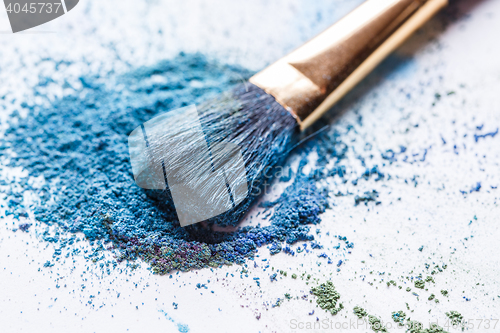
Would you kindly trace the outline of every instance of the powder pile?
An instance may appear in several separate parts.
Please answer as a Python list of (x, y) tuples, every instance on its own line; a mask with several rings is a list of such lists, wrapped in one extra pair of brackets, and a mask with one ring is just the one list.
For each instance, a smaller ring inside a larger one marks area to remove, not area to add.
[(317, 305), (324, 310), (329, 311), (332, 315), (336, 314), (344, 308), (342, 303), (337, 304), (340, 298), (340, 294), (336, 291), (335, 287), (331, 281), (328, 281), (316, 287), (311, 289), (311, 293), (317, 297)]
[[(337, 164), (344, 158), (346, 146), (335, 132), (319, 134), (315, 140), (322, 140), (318, 153), (320, 157), (317, 169), (307, 173), (302, 170), (308, 165), (307, 154), (316, 144), (304, 145), (296, 152), (300, 162), (294, 178), (278, 199), (263, 205), (272, 212), (269, 226), (245, 227), (233, 233), (213, 232), (196, 225), (181, 229), (178, 223), (173, 205), (160, 196), (145, 191), (135, 184), (130, 166), (127, 141), (129, 132), (159, 113), (200, 102), (228, 89), (252, 73), (244, 69), (216, 64), (197, 54), (181, 54), (174, 59), (163, 61), (153, 66), (136, 69), (124, 75), (109, 74), (109, 78), (102, 75), (79, 77), (82, 88), (54, 100), (47, 106), (22, 104), (28, 113), (26, 118), (13, 113), (1, 150), (9, 155), (8, 166), (21, 167), (28, 171), (30, 177), (43, 177), (42, 185), (36, 186), (27, 179), (21, 180), (23, 189), (36, 192), (39, 202), (31, 207), (36, 220), (52, 225), (58, 225), (62, 232), (82, 232), (92, 242), (112, 243), (119, 252), (120, 261), (140, 258), (150, 264), (154, 272), (164, 274), (173, 270), (186, 270), (243, 262), (254, 255), (258, 247), (271, 243), (272, 253), (281, 252), (281, 243), (293, 244), (299, 241), (309, 241), (315, 238), (309, 232), (310, 226), (321, 222), (320, 215), (328, 206), (328, 192), (318, 187), (318, 182), (328, 176), (344, 176), (343, 168)], [(27, 216), (27, 210), (19, 192), (12, 187), (9, 193), (9, 213), (19, 216)], [(34, 88), (35, 94), (41, 94), (51, 79), (41, 77), (39, 85)], [(337, 162), (328, 170), (323, 165), (332, 160)]]

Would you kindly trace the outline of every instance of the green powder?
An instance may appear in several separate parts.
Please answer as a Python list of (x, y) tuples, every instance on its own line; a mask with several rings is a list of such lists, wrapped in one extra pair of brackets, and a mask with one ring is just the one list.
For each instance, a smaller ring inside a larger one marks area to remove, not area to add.
[(435, 295), (433, 294), (431, 294), (428, 299), (430, 301), (434, 299), (435, 297)]
[(433, 323), (432, 323), (430, 328), (420, 331), (423, 333), (449, 333), (446, 331), (441, 327), (437, 326), (437, 324)]
[(425, 286), (425, 282), (422, 280), (416, 280), (414, 284), (415, 284), (415, 287), (420, 289), (424, 289)]
[(451, 324), (454, 325), (458, 325), (462, 322), (463, 318), (463, 317), (459, 312), (455, 311), (449, 311), (451, 312), (446, 312), (446, 316), (451, 320)]
[(392, 312), (392, 317), (395, 322), (399, 324), (399, 326), (404, 326), (404, 321), (406, 317), (406, 313), (402, 311), (397, 311), (399, 312)]
[[(430, 328), (424, 329), (422, 323), (417, 321), (411, 321), (409, 318), (406, 323), (406, 327), (407, 329), (406, 333), (449, 333), (442, 328), (437, 325), (437, 323), (430, 323)], [(405, 326), (404, 322), (406, 315), (402, 310), (398, 312), (392, 312), (392, 316), (395, 322), (398, 322), (400, 326)]]
[(448, 291), (446, 290), (441, 290), (441, 294), (446, 297), (448, 296)]
[(422, 333), (423, 329), (424, 331), (423, 327), (422, 323), (421, 323), (417, 321), (409, 321), (408, 324), (408, 333)]
[(388, 332), (387, 330), (382, 324), (379, 318), (376, 317), (372, 315), (368, 315), (368, 319), (371, 329), (376, 332)]
[(367, 316), (368, 315), (366, 311), (362, 308), (357, 306), (355, 306), (353, 310), (355, 315), (360, 319)]
[(329, 311), (332, 315), (336, 315), (339, 311), (343, 309), (342, 303), (339, 303), (339, 306), (337, 308), (337, 303), (340, 298), (340, 294), (336, 291), (332, 281), (328, 281), (316, 287), (311, 289), (311, 293), (317, 297), (317, 305), (324, 310)]

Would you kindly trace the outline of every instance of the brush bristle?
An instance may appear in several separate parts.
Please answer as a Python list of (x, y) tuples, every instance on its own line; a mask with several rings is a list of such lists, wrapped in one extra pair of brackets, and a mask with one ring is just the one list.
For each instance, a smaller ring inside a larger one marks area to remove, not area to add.
[[(298, 130), (297, 123), (293, 116), (270, 95), (251, 83), (244, 83), (214, 99), (197, 106), (198, 119), (187, 117), (181, 112), (173, 112), (166, 118), (164, 126), (175, 128), (176, 149), (168, 149), (172, 145), (172, 134), (148, 137), (149, 145), (154, 149), (151, 157), (157, 165), (162, 165), (163, 161), (168, 161), (169, 168), (177, 170), (183, 169), (182, 174), (177, 177), (177, 184), (182, 183), (197, 188), (197, 195), (205, 201), (202, 207), (220, 207), (220, 200), (227, 200), (227, 192), (221, 196), (220, 187), (215, 184), (216, 177), (210, 178), (200, 185), (200, 180), (206, 172), (214, 171), (214, 167), (222, 163), (229, 158), (225, 152), (214, 154), (214, 147), (221, 142), (239, 148), (244, 164), (246, 175), (237, 177), (231, 180), (231, 188), (237, 188), (246, 182), (249, 194), (235, 206), (235, 199), (231, 197), (233, 205), (231, 209), (207, 220), (209, 224), (215, 223), (221, 226), (236, 226), (252, 204), (263, 192), (263, 186), (270, 183), (273, 174), (272, 169), (283, 162), (290, 149), (296, 141)], [(166, 207), (172, 207), (172, 195), (171, 190), (174, 185), (170, 180), (165, 191), (148, 190), (148, 194), (164, 202)], [(200, 158), (200, 146), (207, 145), (211, 147), (210, 164)], [(197, 126), (196, 122), (200, 123), (204, 136), (193, 136), (192, 128)], [(190, 209), (201, 209), (194, 204)], [(185, 165), (189, 165), (187, 172)]]

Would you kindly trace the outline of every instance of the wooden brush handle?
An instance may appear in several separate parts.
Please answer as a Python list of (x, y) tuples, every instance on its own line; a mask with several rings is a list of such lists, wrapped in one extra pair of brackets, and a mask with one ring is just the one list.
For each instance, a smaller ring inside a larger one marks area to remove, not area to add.
[(296, 118), (303, 131), (318, 119), (365, 77), (384, 59), (405, 41), (410, 36), (442, 8), (447, 5), (448, 0), (368, 0), (344, 18), (310, 41), (291, 53), (252, 77), (250, 81), (271, 95)]

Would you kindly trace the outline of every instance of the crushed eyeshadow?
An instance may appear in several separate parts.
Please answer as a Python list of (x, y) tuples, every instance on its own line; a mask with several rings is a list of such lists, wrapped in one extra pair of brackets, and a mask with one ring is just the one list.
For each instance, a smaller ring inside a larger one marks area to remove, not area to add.
[(326, 281), (328, 282), (323, 283), (316, 287), (312, 288), (310, 292), (317, 297), (316, 302), (320, 308), (329, 312), (333, 315), (335, 315), (339, 312), (344, 308), (343, 304), (338, 302), (341, 296), (340, 295), (335, 288), (335, 287), (331, 281)]
[[(113, 244), (105, 248), (117, 251), (118, 261), (141, 259), (148, 263), (154, 273), (165, 274), (175, 270), (185, 271), (202, 268), (244, 263), (246, 258), (253, 258), (258, 248), (270, 244), (271, 255), (284, 251), (293, 256), (290, 247), (281, 245), (315, 240), (309, 226), (322, 222), (320, 216), (329, 206), (327, 190), (318, 185), (320, 180), (328, 176), (345, 177), (344, 167), (338, 163), (345, 158), (347, 146), (335, 130), (322, 133), (295, 150), (300, 162), (291, 182), (276, 200), (260, 204), (270, 212), (269, 226), (243, 227), (232, 233), (217, 232), (195, 225), (184, 228), (180, 227), (172, 203), (135, 185), (130, 165), (127, 140), (131, 131), (159, 113), (200, 102), (227, 90), (252, 73), (240, 67), (222, 65), (208, 60), (201, 54), (181, 54), (174, 59), (162, 61), (153, 66), (134, 69), (125, 74), (91, 75), (79, 77), (82, 87), (53, 100), (47, 105), (22, 104), (26, 117), (13, 112), (0, 149), (9, 158), (7, 165), (11, 167), (21, 167), (29, 172), (29, 176), (18, 181), (22, 186), (22, 190), (11, 187), (6, 193), (10, 198), (8, 212), (17, 217), (26, 217), (31, 209), (36, 221), (59, 228), (57, 234), (82, 232), (92, 245)], [(303, 170), (308, 163), (308, 153), (315, 148), (320, 158), (314, 169), (307, 173)], [(21, 192), (28, 190), (37, 193), (37, 202), (28, 206), (21, 199)], [(36, 95), (42, 95), (49, 79), (41, 77), (39, 85), (33, 88)], [(355, 203), (373, 201), (377, 192), (373, 191), (365, 197), (355, 197)], [(38, 177), (45, 181), (42, 185), (36, 185), (30, 180)], [(332, 160), (336, 162), (334, 168), (326, 169), (326, 164)], [(313, 242), (311, 248), (321, 248), (320, 244)], [(346, 246), (351, 249), (354, 244), (346, 241)], [(21, 225), (21, 230), (28, 230), (27, 226)]]
[(355, 306), (353, 309), (354, 314), (360, 319), (367, 316), (368, 315), (366, 311), (362, 308), (358, 306)]
[(452, 325), (454, 326), (459, 325), (462, 323), (463, 317), (459, 312), (455, 311), (451, 311), (445, 313), (448, 318), (449, 318)]
[(394, 322), (398, 323), (399, 326), (404, 326), (404, 322), (406, 318), (406, 313), (401, 310), (400, 311), (394, 312), (392, 312), (392, 317), (394, 321)]

